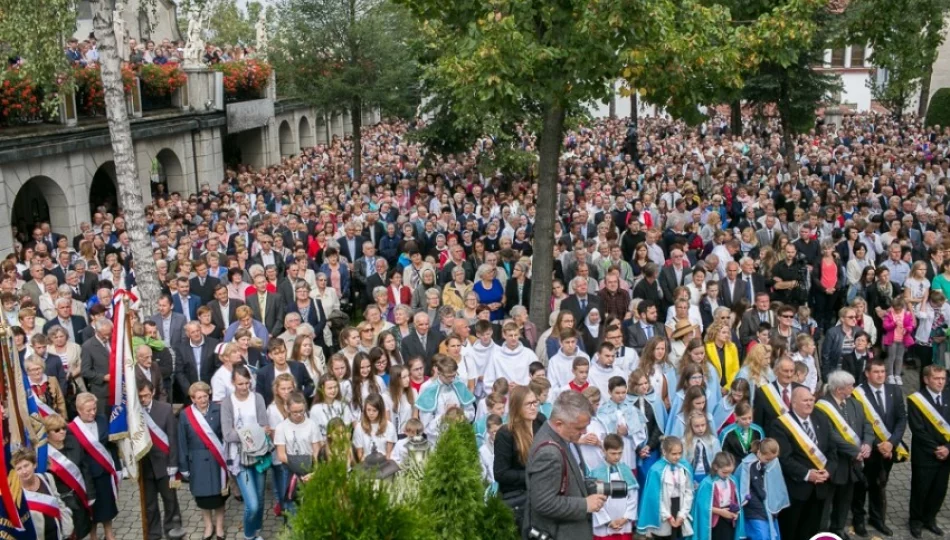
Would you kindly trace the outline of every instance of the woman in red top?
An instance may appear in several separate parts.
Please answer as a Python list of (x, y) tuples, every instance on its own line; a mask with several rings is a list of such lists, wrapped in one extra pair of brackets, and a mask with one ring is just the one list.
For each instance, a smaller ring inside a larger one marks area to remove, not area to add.
[(825, 242), (822, 246), (822, 256), (819, 263), (812, 273), (812, 289), (815, 300), (815, 311), (819, 328), (824, 331), (832, 327), (834, 323), (834, 318), (840, 303), (841, 293), (846, 286), (843, 266), (838, 263), (834, 247), (830, 242)]
[(408, 286), (403, 285), (402, 280), (402, 276), (399, 272), (395, 272), (390, 279), (390, 284), (387, 288), (387, 293), (390, 309), (391, 309), (399, 305), (411, 305), (412, 291)]

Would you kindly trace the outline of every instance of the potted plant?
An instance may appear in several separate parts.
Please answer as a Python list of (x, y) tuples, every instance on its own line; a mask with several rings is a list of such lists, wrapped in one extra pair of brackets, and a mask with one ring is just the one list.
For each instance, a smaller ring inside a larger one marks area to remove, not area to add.
[(151, 110), (161, 108), (168, 108), (172, 106), (171, 99), (172, 95), (186, 84), (187, 76), (177, 63), (169, 63), (164, 65), (148, 64), (143, 64), (139, 69), (138, 73), (141, 83), (143, 106), (143, 110)]
[(30, 77), (18, 68), (14, 67), (0, 72), (0, 110), (0, 125), (10, 126), (39, 121), (43, 120), (42, 97), (41, 90), (35, 87)]

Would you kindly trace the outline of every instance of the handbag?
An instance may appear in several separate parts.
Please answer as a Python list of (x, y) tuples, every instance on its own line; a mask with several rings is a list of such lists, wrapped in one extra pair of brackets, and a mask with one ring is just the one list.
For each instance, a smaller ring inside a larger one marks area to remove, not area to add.
[(287, 460), (284, 465), (295, 475), (300, 476), (305, 476), (311, 472), (313, 468), (313, 455), (299, 454), (301, 455), (287, 455)]
[(245, 427), (239, 431), (240, 445), (240, 455), (241, 465), (247, 467), (256, 466), (260, 463), (266, 461), (265, 470), (270, 464), (270, 453), (273, 449), (273, 445), (262, 427), (256, 423)]

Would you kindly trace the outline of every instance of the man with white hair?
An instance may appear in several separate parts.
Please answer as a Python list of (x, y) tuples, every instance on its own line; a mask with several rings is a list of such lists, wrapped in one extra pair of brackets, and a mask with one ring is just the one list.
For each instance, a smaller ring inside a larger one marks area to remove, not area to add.
[(843, 370), (835, 370), (828, 375), (825, 396), (816, 403), (816, 408), (829, 419), (831, 424), (844, 443), (837, 445), (838, 466), (829, 480), (834, 487), (834, 492), (831, 505), (825, 505), (825, 516), (822, 523), (830, 523), (826, 529), (823, 525), (822, 530), (828, 530), (844, 539), (848, 538), (845, 528), (848, 513), (850, 509), (855, 484), (863, 480), (863, 463), (870, 455), (875, 436), (871, 425), (865, 416), (863, 406), (852, 395), (855, 384), (854, 375)]
[(590, 310), (596, 308), (600, 313), (604, 313), (602, 299), (598, 296), (589, 293), (588, 283), (588, 278), (581, 276), (576, 276), (572, 282), (575, 292), (563, 300), (561, 304), (561, 310), (571, 311), (575, 317), (575, 323), (579, 327), (585, 319)]

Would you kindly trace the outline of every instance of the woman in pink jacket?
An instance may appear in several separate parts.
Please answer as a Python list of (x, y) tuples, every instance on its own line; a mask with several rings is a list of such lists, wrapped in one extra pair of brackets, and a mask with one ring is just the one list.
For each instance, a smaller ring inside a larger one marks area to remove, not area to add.
[(887, 383), (903, 385), (901, 375), (904, 355), (907, 348), (913, 345), (914, 341), (913, 333), (915, 326), (915, 320), (911, 311), (905, 308), (905, 300), (901, 297), (895, 297), (892, 302), (891, 307), (885, 314), (882, 320), (884, 332), (882, 345), (887, 348), (886, 366), (887, 370)]

